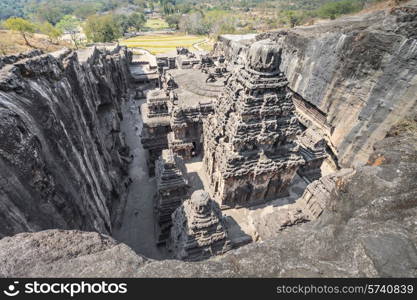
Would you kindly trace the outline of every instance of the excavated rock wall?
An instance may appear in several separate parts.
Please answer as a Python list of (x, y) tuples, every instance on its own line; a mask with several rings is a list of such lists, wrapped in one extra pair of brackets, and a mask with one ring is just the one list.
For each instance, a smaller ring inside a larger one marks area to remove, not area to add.
[[(331, 137), (342, 165), (353, 165), (354, 161), (368, 163), (355, 168), (353, 173), (337, 179), (335, 189), (326, 194), (324, 210), (317, 220), (288, 228), (266, 241), (251, 244), (204, 261), (191, 263), (174, 260), (156, 261), (144, 259), (123, 245), (104, 235), (75, 231), (46, 231), (20, 234), (0, 239), (0, 276), (16, 277), (41, 276), (70, 276), (197, 277), (239, 277), (246, 276), (283, 277), (311, 276), (324, 277), (359, 277), (363, 276), (396, 277), (417, 277), (417, 232), (415, 219), (417, 214), (417, 120), (404, 122), (383, 139), (391, 124), (415, 111), (416, 81), (416, 1), (407, 3), (408, 7), (356, 17), (351, 17), (324, 24), (265, 35), (260, 37), (274, 39), (282, 48), (286, 73), (294, 90), (326, 113), (326, 117), (333, 127)], [(4, 80), (3, 68), (0, 74), (0, 117), (2, 121), (0, 147), (1, 169), (1, 212), (6, 212), (6, 224), (18, 224), (22, 231), (46, 228), (50, 225), (45, 218), (33, 221), (29, 209), (39, 214), (41, 206), (50, 207), (55, 197), (46, 197), (51, 202), (43, 202), (38, 194), (53, 195), (67, 195), (61, 191), (73, 181), (68, 169), (80, 170), (71, 165), (55, 170), (59, 153), (70, 153), (74, 146), (69, 138), (62, 145), (52, 133), (65, 125), (66, 132), (71, 132), (71, 125), (78, 126), (76, 117), (71, 123), (52, 123), (54, 128), (45, 133), (41, 130), (51, 114), (29, 114), (30, 108), (36, 112), (43, 99), (35, 86), (48, 82), (57, 82), (63, 68), (56, 58), (50, 58), (56, 67), (48, 68), (50, 76), (41, 75), (43, 68), (37, 68), (37, 75), (26, 71), (29, 67), (17, 66), (21, 75)], [(72, 215), (75, 228), (82, 212), (58, 210), (59, 214), (49, 213), (49, 219)], [(74, 192), (65, 201), (72, 201), (81, 207), (80, 198), (90, 204), (94, 203), (95, 197), (88, 199)], [(68, 95), (62, 109), (82, 104)], [(44, 165), (51, 175), (47, 180), (26, 180), (44, 174)], [(85, 209), (86, 220), (94, 220), (96, 210)], [(68, 78), (78, 78), (84, 67), (75, 63), (77, 72)], [(239, 53), (242, 48), (234, 41), (230, 53)], [(55, 185), (54, 192), (48, 193), (48, 182)], [(19, 86), (23, 85), (29, 87), (27, 95)], [(79, 143), (87, 143), (82, 132)], [(92, 127), (86, 126), (83, 131), (90, 132)], [(67, 180), (60, 180), (59, 170)], [(15, 191), (16, 197), (8, 196)], [(79, 171), (86, 178), (92, 178)], [(19, 181), (28, 183), (21, 186)]]
[(376, 150), (371, 157), (368, 165), (357, 168), (354, 175), (338, 178), (337, 189), (327, 201), (325, 210), (318, 220), (288, 228), (269, 240), (248, 245), (202, 262), (183, 262), (176, 260), (155, 261), (143, 259), (125, 246), (107, 237), (93, 233), (74, 231), (48, 231), (33, 233), (22, 233), (12, 237), (7, 237), (0, 240), (0, 276), (15, 277), (40, 276), (67, 276), (142, 277), (299, 277), (307, 276), (316, 277), (417, 277), (417, 234), (415, 220), (417, 213), (417, 131), (415, 134), (405, 133), (386, 138), (376, 144)]
[(128, 152), (119, 129), (119, 124), (122, 117), (120, 105), (127, 92), (128, 76), (128, 63), (131, 58), (127, 49), (116, 46), (103, 46), (86, 49), (78, 52), (66, 50), (44, 55), (39, 51), (3, 58), (0, 63), (0, 238), (20, 232), (35, 231), (52, 228), (88, 230), (111, 234), (112, 226), (123, 207), (123, 196), (126, 178), (126, 163), (122, 156)]
[[(271, 39), (282, 52), (281, 68), (288, 79), (290, 88), (304, 99), (325, 113), (330, 130), (323, 133), (329, 135), (328, 140), (342, 167), (348, 167), (365, 163), (372, 152), (374, 143), (383, 138), (392, 125), (417, 107), (417, 1), (413, 0), (400, 7), (389, 10), (342, 18), (334, 21), (262, 34), (255, 39)], [(224, 36), (216, 50), (238, 63), (250, 43), (243, 37), (234, 37)]]

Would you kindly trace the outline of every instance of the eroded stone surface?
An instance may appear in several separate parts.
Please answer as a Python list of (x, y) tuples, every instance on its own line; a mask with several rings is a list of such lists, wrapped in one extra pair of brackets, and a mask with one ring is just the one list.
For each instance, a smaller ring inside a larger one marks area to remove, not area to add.
[[(415, 180), (417, 173), (417, 137), (406, 134), (387, 138), (378, 143), (369, 165), (357, 168), (355, 174), (350, 177), (339, 187), (337, 196), (330, 197), (325, 210), (319, 219), (281, 231), (277, 236), (264, 241), (247, 245), (201, 262), (183, 262), (175, 260), (155, 261), (150, 260), (143, 263), (143, 259), (121, 245), (109, 243), (98, 242), (96, 238), (86, 238), (92, 233), (74, 232), (55, 232), (53, 241), (43, 235), (47, 233), (25, 233), (0, 240), (0, 276), (74, 276), (112, 276), (153, 277), (301, 277), (305, 276), (322, 277), (417, 277), (417, 233), (415, 223), (415, 217), (417, 213), (417, 184)], [(88, 247), (79, 247), (74, 258), (74, 253), (67, 256), (62, 248), (78, 247), (79, 243)], [(93, 250), (103, 248), (103, 252)], [(82, 260), (82, 267), (77, 263)]]
[(411, 0), (398, 7), (352, 16), (343, 17), (333, 21), (323, 22), (310, 26), (302, 26), (292, 29), (287, 29), (261, 34), (256, 37), (252, 35), (238, 39), (232, 36), (225, 36), (220, 39), (221, 44), (216, 47), (218, 54), (222, 53), (234, 64), (240, 63), (254, 40), (269, 40), (282, 50), (281, 70), (287, 76), (290, 88), (313, 106), (305, 108), (304, 112), (310, 111), (313, 116), (310, 120), (323, 129), (323, 135), (328, 135), (329, 143), (343, 167), (350, 167), (355, 164), (359, 165), (365, 163), (373, 150), (373, 144), (383, 138), (394, 123), (416, 109), (417, 96), (417, 49), (416, 44), (417, 20), (417, 1)]
[(279, 68), (281, 57), (278, 49), (271, 43), (258, 42), (252, 45), (247, 56), (244, 66), (238, 67), (226, 82), (225, 91), (216, 101), (214, 114), (209, 116), (204, 123), (204, 166), (210, 181), (210, 192), (213, 197), (223, 207), (246, 206), (257, 204), (286, 195), (288, 186), (293, 178), (299, 166), (306, 163), (300, 153), (300, 148), (296, 140), (297, 136), (301, 134), (302, 129), (295, 115), (295, 109), (291, 99), (292, 95), (285, 89), (288, 83), (284, 75)]
[(146, 259), (138, 255), (126, 245), (118, 242), (108, 236), (93, 232), (52, 230), (33, 233), (23, 233), (10, 237), (6, 237), (0, 240), (0, 277), (115, 277), (133, 276), (140, 266), (145, 263)]
[(171, 231), (171, 238), (170, 247), (175, 257), (182, 260), (194, 261), (204, 259), (214, 255), (218, 255), (223, 254), (231, 249), (231, 243), (226, 232), (223, 218), (219, 206), (210, 197), (208, 193), (202, 190), (198, 190), (193, 193), (190, 199), (185, 201), (172, 215), (173, 225)]
[(115, 46), (99, 46), (75, 52), (64, 50), (49, 54), (43, 54), (37, 51), (9, 59), (2, 59), (3, 64), (0, 71), (0, 237), (24, 231), (36, 231), (51, 228), (94, 230), (109, 234), (124, 208), (124, 192), (128, 183), (126, 169), (129, 162), (128, 152), (120, 126), (121, 111), (120, 104), (126, 95), (129, 78), (128, 64), (130, 60), (130, 55), (126, 48)]
[[(402, 7), (361, 16), (349, 17), (322, 25), (299, 28), (261, 35), (257, 43), (233, 40), (223, 49), (215, 49), (226, 55), (225, 67), (234, 73), (225, 77), (227, 99), (217, 101), (215, 115), (209, 118), (208, 147), (215, 159), (205, 165), (209, 169), (223, 159), (227, 161), (223, 174), (236, 202), (256, 204), (256, 199), (268, 200), (268, 189), (273, 194), (291, 178), (296, 169), (306, 161), (306, 169), (299, 168), (299, 174), (312, 182), (299, 200), (281, 210), (265, 208), (265, 214), (255, 226), (263, 240), (225, 253), (228, 244), (218, 208), (207, 209), (213, 202), (202, 192), (193, 205), (191, 200), (178, 210), (176, 230), (172, 236), (178, 258), (196, 260), (215, 254), (223, 254), (202, 262), (160, 261), (144, 260), (109, 238), (99, 234), (71, 231), (47, 231), (0, 239), (0, 271), (2, 276), (92, 276), (162, 276), (271, 276), (417, 276), (416, 217), (417, 138), (412, 124), (406, 134), (396, 132), (379, 142), (393, 122), (415, 112), (415, 26), (415, 0)], [(27, 54), (0, 61), (0, 117), (5, 125), (0, 130), (4, 138), (0, 142), (2, 171), (0, 212), (7, 212), (6, 234), (55, 226), (110, 232), (111, 219), (123, 203), (118, 196), (123, 186), (127, 150), (119, 129), (117, 101), (124, 92), (126, 59), (130, 56), (118, 47), (79, 50), (77, 60), (73, 52), (63, 51), (49, 55)], [(202, 120), (194, 115), (187, 89), (174, 75), (175, 60), (169, 59), (162, 69), (160, 85), (167, 98), (150, 108), (157, 114), (145, 114), (151, 120), (161, 113), (167, 116), (169, 126), (177, 127), (179, 133), (189, 127), (187, 117), (195, 125)], [(347, 170), (317, 180), (316, 171), (325, 154), (337, 165), (339, 159), (343, 166), (357, 166), (353, 171)], [(218, 87), (214, 85), (223, 75), (222, 66), (218, 65), (206, 77), (212, 99)], [(286, 177), (267, 186), (262, 186), (274, 172)], [(191, 55), (180, 64), (197, 66), (203, 62)], [(306, 130), (301, 136), (295, 121), (298, 117)], [(39, 206), (23, 209), (33, 197)], [(251, 172), (262, 175), (240, 181)], [(177, 139), (186, 143), (187, 130)], [(55, 166), (59, 158), (71, 163)], [(288, 87), (296, 92), (289, 102)], [(193, 144), (182, 156), (198, 148)], [(167, 146), (179, 153), (172, 144), (167, 138)], [(238, 178), (235, 184), (227, 178)], [(163, 104), (170, 101), (173, 109)], [(371, 156), (372, 144), (377, 149)], [(94, 267), (81, 269), (83, 264)], [(214, 195), (218, 188), (214, 182)]]
[(181, 158), (176, 155), (169, 149), (165, 149), (156, 164), (157, 192), (155, 196), (155, 215), (157, 226), (156, 230), (157, 244), (165, 244), (169, 236), (172, 224), (171, 214), (181, 205), (182, 201), (186, 199), (188, 195), (189, 187), (188, 183), (184, 176), (185, 170), (184, 164)]

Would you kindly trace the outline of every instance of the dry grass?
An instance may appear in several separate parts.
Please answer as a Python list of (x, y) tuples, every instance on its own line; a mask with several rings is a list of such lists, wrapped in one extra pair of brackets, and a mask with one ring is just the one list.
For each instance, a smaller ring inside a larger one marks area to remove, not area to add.
[(54, 44), (50, 42), (47, 36), (41, 34), (37, 34), (31, 35), (28, 39), (33, 48), (26, 45), (24, 40), (20, 34), (11, 31), (5, 30), (0, 30), (0, 55), (14, 54), (31, 50), (36, 49), (40, 49), (46, 52), (51, 52), (67, 47), (72, 46), (65, 42), (59, 42), (59, 44)]
[(405, 133), (405, 134), (417, 136), (417, 117), (415, 118), (411, 118), (411, 117), (400, 121), (392, 127), (388, 134), (388, 136), (394, 136), (399, 135)]
[(409, 1), (410, 0), (390, 0), (386, 1), (377, 2), (370, 4), (370, 5), (359, 12), (356, 14), (360, 14), (369, 13), (375, 11), (383, 10), (388, 9), (399, 6), (400, 5)]

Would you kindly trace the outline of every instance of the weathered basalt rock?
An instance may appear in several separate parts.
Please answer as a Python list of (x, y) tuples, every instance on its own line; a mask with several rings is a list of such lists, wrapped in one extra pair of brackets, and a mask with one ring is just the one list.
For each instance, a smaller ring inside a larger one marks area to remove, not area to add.
[[(394, 123), (416, 110), (417, 96), (417, 42), (416, 38), (417, 26), (417, 0), (411, 0), (399, 7), (353, 16), (343, 17), (334, 21), (323, 22), (310, 26), (304, 26), (260, 34), (256, 38), (252, 35), (238, 39), (232, 36), (225, 36), (220, 39), (222, 45), (216, 46), (218, 53), (224, 53), (229, 61), (238, 63), (249, 49), (254, 40), (266, 40), (272, 42), (281, 52), (281, 69), (289, 81), (289, 87), (311, 105), (312, 121), (323, 129), (322, 135), (327, 137), (328, 142), (338, 159), (338, 163), (344, 168), (365, 163), (372, 152), (374, 143), (382, 139)], [(315, 112), (315, 108), (320, 111), (321, 115)], [(325, 122), (320, 119), (325, 116)]]
[(70, 231), (58, 230), (47, 230), (34, 233), (21, 233), (11, 237), (6, 237), (0, 240), (0, 277), (96, 277), (117, 277), (134, 276), (138, 269), (148, 261), (144, 258), (138, 255), (126, 245), (116, 241), (110, 237), (96, 232), (85, 232), (74, 230)]
[(208, 193), (202, 190), (198, 190), (193, 193), (190, 199), (185, 201), (172, 215), (173, 225), (171, 232), (171, 240), (170, 247), (175, 257), (182, 260), (194, 261), (204, 259), (214, 255), (225, 254), (232, 246), (225, 229), (224, 222), (219, 206), (211, 199)]
[(302, 129), (295, 115), (295, 109), (291, 99), (292, 95), (288, 93), (286, 87), (288, 83), (279, 68), (281, 58), (278, 49), (270, 43), (257, 42), (250, 49), (244, 66), (237, 68), (227, 81), (225, 91), (217, 100), (215, 104), (215, 113), (207, 118), (204, 123), (204, 167), (210, 182), (210, 192), (215, 200), (223, 207), (248, 206), (262, 203), (266, 201), (287, 195), (287, 188), (299, 166), (304, 164), (296, 138), (301, 133)]
[(327, 145), (324, 137), (321, 136), (319, 131), (316, 127), (312, 126), (303, 132), (299, 137), (299, 143), (301, 147), (300, 151), (306, 163), (300, 167), (297, 173), (310, 182), (317, 180), (322, 176), (321, 167), (323, 162), (328, 156), (326, 149)]
[(129, 53), (126, 49), (116, 46), (88, 48), (77, 53), (65, 50), (49, 54), (42, 54), (38, 52), (2, 60), (6, 62), (0, 70), (0, 237), (24, 231), (35, 231), (52, 228), (93, 230), (109, 234), (123, 209), (124, 203), (122, 196), (126, 188), (127, 179), (126, 172), (127, 163), (124, 158), (128, 151), (119, 128), (121, 113), (120, 104), (127, 90)]
[[(415, 180), (417, 176), (417, 136), (412, 136), (408, 133), (386, 138), (376, 144), (376, 150), (369, 161), (369, 165), (357, 168), (355, 173), (340, 185), (328, 200), (325, 210), (318, 220), (288, 228), (269, 240), (252, 244), (229, 251), (221, 256), (200, 262), (183, 262), (176, 260), (154, 261), (145, 261), (124, 246), (108, 240), (97, 234), (92, 238), (91, 233), (59, 231), (52, 231), (54, 238), (47, 238), (51, 231), (36, 233), (25, 233), (0, 240), (0, 276), (16, 277), (39, 276), (67, 276), (140, 277), (301, 277), (305, 276), (320, 277), (417, 277), (417, 235), (415, 223), (417, 212), (417, 184)], [(74, 252), (67, 256), (62, 249), (72, 249), (78, 247), (74, 258)]]
[(184, 176), (185, 172), (185, 167), (181, 158), (176, 155), (169, 149), (165, 149), (156, 164), (157, 192), (155, 199), (156, 236), (158, 245), (165, 244), (169, 237), (172, 224), (171, 214), (181, 205), (182, 201), (186, 199), (188, 195), (189, 187), (188, 183)]
[[(9, 277), (26, 276), (96, 276), (169, 277), (294, 277), (305, 276), (328, 277), (417, 277), (417, 234), (415, 222), (417, 213), (417, 142), (415, 118), (405, 132), (397, 128), (384, 139), (377, 142), (394, 122), (408, 114), (415, 113), (416, 93), (416, 1), (410, 1), (400, 8), (358, 16), (349, 17), (324, 24), (287, 30), (261, 36), (275, 42), (281, 50), (281, 64), (291, 87), (303, 98), (298, 104), (306, 114), (314, 112), (303, 120), (308, 128), (311, 124), (324, 131), (329, 146), (342, 165), (352, 166), (356, 162), (368, 164), (355, 167), (353, 172), (333, 178), (327, 177), (312, 183), (301, 200), (299, 214), (289, 215), (288, 225), (269, 239), (226, 252), (221, 256), (198, 262), (182, 262), (177, 260), (145, 261), (132, 252), (103, 235), (72, 231), (51, 231), (21, 234), (0, 239), (0, 275)], [(0, 149), (13, 149), (1, 152), (1, 162), (19, 162), (18, 169), (24, 169), (22, 183), (31, 176), (31, 163), (40, 157), (40, 166), (44, 160), (38, 146), (45, 152), (45, 135), (39, 135), (38, 123), (52, 114), (37, 114), (33, 119), (18, 119), (34, 102), (43, 104), (33, 87), (48, 80), (53, 83), (59, 78), (63, 65), (37, 64), (39, 79), (20, 65), (22, 72), (3, 80), (3, 69), (0, 75), (0, 111), (4, 110), (4, 97), (14, 90), (12, 101), (7, 102), (6, 114), (1, 114), (6, 130), (1, 131)], [(1, 212), (7, 212), (7, 223), (26, 231), (33, 223), (44, 225), (28, 218), (40, 212), (37, 207), (28, 207), (36, 212), (25, 215), (8, 202), (2, 202)], [(2, 167), (1, 199), (20, 199), (7, 196), (16, 189), (7, 189), (11, 182), (13, 187), (19, 186), (10, 166)], [(229, 52), (236, 56), (236, 67), (244, 62), (245, 50), (234, 41)], [(268, 71), (268, 60), (252, 64), (254, 70)], [(19, 84), (29, 80), (30, 94), (27, 98)], [(51, 178), (33, 181), (41, 187), (47, 186)], [(262, 155), (262, 167), (272, 163)], [(16, 150), (16, 144), (25, 146), (29, 151)], [(221, 110), (232, 112), (235, 106), (225, 106)], [(82, 140), (74, 146), (88, 145), (88, 139)], [(86, 209), (86, 220), (90, 220), (91, 210)], [(225, 118), (234, 118), (233, 113), (225, 113)], [(47, 213), (48, 217), (57, 218), (56, 213)], [(108, 65), (102, 62), (95, 65), (99, 68)], [(22, 205), (30, 206), (33, 202), (25, 201)], [(66, 213), (75, 216), (76, 223), (80, 214)], [(27, 128), (33, 129), (32, 134), (26, 134)], [(86, 150), (81, 157), (90, 157)], [(67, 52), (59, 54), (61, 58), (67, 56)], [(229, 143), (227, 139), (216, 142)], [(53, 179), (57, 172), (51, 172)]]

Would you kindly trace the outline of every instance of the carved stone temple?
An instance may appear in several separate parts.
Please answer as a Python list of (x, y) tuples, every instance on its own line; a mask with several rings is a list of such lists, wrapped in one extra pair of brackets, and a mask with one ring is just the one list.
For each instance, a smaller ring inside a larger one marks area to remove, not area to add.
[(145, 149), (148, 150), (148, 166), (149, 172), (152, 176), (155, 171), (155, 162), (161, 154), (163, 149), (167, 149), (168, 147), (167, 135), (170, 131), (170, 107), (172, 102), (170, 100), (170, 94), (168, 91), (161, 89), (154, 89), (147, 93), (147, 101), (141, 107), (141, 112), (143, 120), (143, 126), (141, 134), (141, 141)]
[[(222, 74), (217, 77), (216, 82), (206, 82), (208, 75), (202, 72), (202, 64), (206, 65), (207, 57), (193, 57), (193, 63), (187, 64), (186, 55), (180, 54), (177, 58), (177, 64), (167, 63), (163, 58), (158, 58), (160, 87), (149, 91), (147, 95), (146, 102), (141, 105), (141, 112), (143, 124), (141, 143), (148, 152), (148, 166), (150, 175), (154, 175), (155, 162), (161, 154), (163, 149), (171, 149), (175, 153), (181, 156), (185, 161), (202, 153), (203, 149), (203, 120), (208, 114), (213, 113), (213, 102), (215, 98), (223, 89), (225, 76)], [(215, 72), (216, 66), (205, 68), (210, 72)], [(174, 66), (182, 67), (180, 69)]]
[(181, 158), (176, 155), (169, 149), (165, 149), (156, 164), (157, 192), (155, 199), (155, 204), (156, 232), (157, 245), (161, 245), (165, 243), (169, 236), (172, 224), (171, 215), (181, 204), (188, 196), (189, 187), (187, 181), (184, 176), (184, 166)]
[(271, 44), (257, 42), (250, 47), (245, 64), (236, 68), (226, 83), (225, 89), (214, 105), (215, 112), (204, 121), (204, 166), (207, 177), (210, 182), (210, 194), (223, 208), (241, 206), (248, 206), (263, 203), (269, 200), (287, 195), (287, 188), (296, 173), (297, 169), (305, 163), (297, 141), (297, 136), (301, 134), (302, 129), (295, 114), (295, 109), (292, 99), (292, 95), (287, 88), (288, 81), (279, 68), (281, 59), (279, 50)]
[(211, 199), (208, 193), (202, 190), (198, 190), (193, 193), (190, 199), (185, 201), (172, 215), (173, 225), (171, 229), (170, 248), (173, 252), (175, 258), (191, 261), (195, 261), (204, 259), (214, 255), (219, 255), (225, 253), (233, 247), (226, 231), (223, 218), (218, 204)]
[[(180, 48), (175, 56), (157, 57), (159, 80), (158, 88), (147, 90), (145, 103), (140, 104), (143, 123), (141, 141), (147, 152), (146, 158), (150, 175), (154, 175), (157, 184), (154, 202), (156, 242), (158, 246), (164, 245), (171, 249), (174, 257), (187, 260), (200, 260), (216, 254), (222, 254), (231, 247), (237, 247), (258, 238), (249, 225), (242, 229), (236, 220), (243, 221), (235, 210), (229, 210), (222, 219), (221, 209), (237, 208), (254, 206), (274, 200), (283, 202), (293, 201), (295, 194), (301, 196), (304, 188), (310, 183), (320, 178), (323, 162), (329, 157), (326, 136), (318, 133), (317, 125), (322, 130), (328, 130), (322, 114), (289, 88), (287, 79), (280, 68), (282, 50), (266, 40), (249, 45), (232, 59), (227, 59), (220, 53), (213, 52), (209, 55), (195, 54)], [(283, 228), (307, 220), (300, 207), (296, 206), (285, 214), (281, 213), (277, 221)], [(191, 191), (198, 191), (188, 200)], [(310, 119), (322, 121), (317, 124)], [(310, 207), (317, 202), (309, 202)]]

